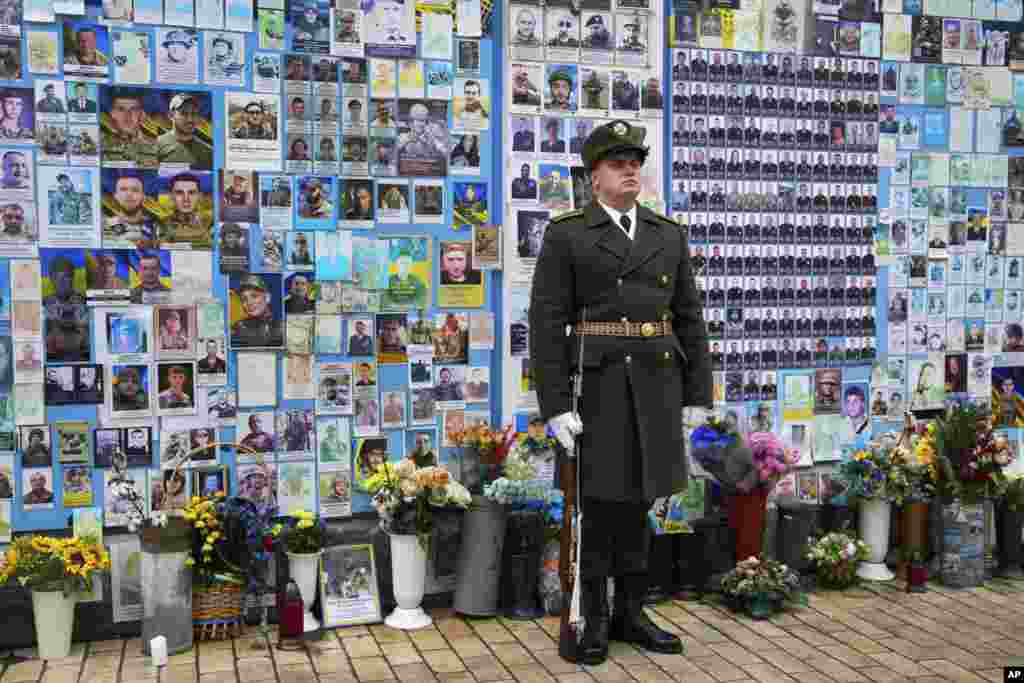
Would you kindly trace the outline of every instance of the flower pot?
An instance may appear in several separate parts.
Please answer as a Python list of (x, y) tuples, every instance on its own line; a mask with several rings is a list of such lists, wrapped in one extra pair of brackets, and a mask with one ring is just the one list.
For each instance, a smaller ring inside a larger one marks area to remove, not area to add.
[(432, 625), (432, 618), (422, 609), (421, 604), (424, 595), (426, 575), (426, 553), (415, 534), (390, 534), (390, 543), (393, 589), (397, 607), (385, 620), (385, 624), (393, 628), (404, 630), (412, 630), (426, 627)]
[(900, 515), (900, 534), (902, 555), (897, 574), (902, 579), (906, 579), (911, 558), (915, 553), (927, 558), (928, 552), (928, 538), (929, 502), (914, 502), (903, 505)]
[(73, 593), (66, 596), (62, 590), (50, 591), (32, 590), (33, 613), (38, 649), (39, 658), (45, 660), (54, 660), (68, 657), (70, 652), (77, 594)]
[(501, 576), (501, 599), (504, 616), (513, 619), (536, 619), (544, 616), (544, 610), (540, 607), (538, 599), (538, 586), (541, 554), (544, 542), (544, 524), (542, 515), (539, 511), (527, 510), (515, 510), (508, 513)]
[(909, 564), (907, 570), (907, 577), (908, 583), (907, 588), (907, 592), (916, 593), (922, 593), (927, 592), (926, 584), (928, 579), (929, 573), (927, 565), (923, 563), (918, 564)]
[(863, 579), (875, 581), (885, 581), (892, 580), (894, 576), (884, 563), (888, 549), (891, 521), (891, 502), (881, 499), (865, 499), (860, 501), (859, 518), (859, 529), (862, 539), (869, 547), (869, 558), (860, 564), (857, 571), (857, 576)]
[(947, 586), (959, 588), (980, 586), (984, 581), (984, 544), (985, 538), (984, 509), (981, 504), (964, 504), (958, 499), (944, 505), (942, 511), (942, 546), (940, 568), (942, 583)]
[(143, 654), (150, 656), (149, 644), (152, 639), (161, 635), (167, 639), (167, 654), (177, 654), (191, 649), (193, 641), (192, 602), (192, 573), (187, 564), (191, 543), (191, 531), (182, 518), (171, 517), (166, 527), (160, 528), (147, 527), (141, 530), (141, 579), (143, 598), (143, 617), (141, 627), (141, 640)]
[(1024, 544), (1022, 544), (1022, 526), (1024, 526), (1024, 509), (1010, 510), (1007, 504), (1003, 503), (999, 506), (996, 526), (998, 558), (998, 575), (1005, 578), (1024, 578), (1021, 565), (1024, 560)]
[(735, 539), (735, 559), (737, 563), (753, 556), (760, 557), (762, 546), (762, 537), (764, 530), (768, 490), (763, 487), (759, 487), (753, 491), (745, 494), (736, 494), (729, 496), (727, 502), (729, 525), (733, 531)]
[(763, 595), (756, 595), (747, 597), (744, 605), (746, 613), (753, 619), (758, 620), (768, 619), (781, 609), (781, 601), (774, 597)]
[(289, 562), (289, 575), (299, 588), (303, 601), (304, 610), (303, 621), (303, 632), (317, 631), (320, 627), (320, 621), (313, 615), (312, 611), (317, 595), (318, 581), (321, 552), (299, 554), (286, 552)]
[(482, 496), (474, 496), (472, 505), (464, 513), (461, 541), (456, 566), (456, 583), (453, 606), (456, 612), (472, 616), (495, 616), (498, 611), (502, 551), (506, 532), (506, 507)]

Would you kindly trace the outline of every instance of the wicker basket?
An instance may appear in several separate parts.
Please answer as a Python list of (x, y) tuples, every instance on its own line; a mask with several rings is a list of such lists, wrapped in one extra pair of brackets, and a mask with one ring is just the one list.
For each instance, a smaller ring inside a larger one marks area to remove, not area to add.
[(243, 610), (245, 587), (242, 581), (216, 577), (210, 582), (193, 583), (192, 602), (193, 606), (192, 611), (194, 635), (196, 640), (215, 640), (240, 636), (244, 627)]

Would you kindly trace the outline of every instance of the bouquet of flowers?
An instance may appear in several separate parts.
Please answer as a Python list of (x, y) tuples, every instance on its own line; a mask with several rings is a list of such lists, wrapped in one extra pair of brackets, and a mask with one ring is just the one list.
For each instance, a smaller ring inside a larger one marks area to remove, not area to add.
[(909, 441), (900, 443), (893, 449), (888, 485), (890, 494), (897, 505), (929, 501), (936, 495), (938, 474), (935, 441), (935, 426), (932, 422), (925, 427), (919, 425), (915, 431), (909, 435)]
[[(462, 476), (470, 489), (479, 494), (480, 487), (496, 479), (499, 471), (515, 441), (515, 434), (512, 427), (508, 426), (502, 431), (493, 430), (487, 424), (474, 424), (467, 428), (449, 433), (449, 437), (456, 446), (462, 449)], [(479, 470), (479, 477), (473, 475)]]
[(738, 563), (736, 567), (725, 575), (721, 581), (721, 588), (726, 597), (735, 604), (741, 604), (753, 599), (764, 599), (780, 604), (788, 602), (800, 602), (804, 599), (798, 574), (786, 566), (774, 560), (751, 557)]
[(845, 453), (838, 470), (839, 477), (846, 483), (849, 496), (867, 499), (886, 498), (890, 496), (889, 483), (892, 460), (893, 445), (888, 443), (869, 442), (864, 447)]
[(993, 433), (994, 418), (986, 408), (967, 403), (953, 406), (945, 416), (936, 419), (934, 431), (935, 447), (938, 453), (938, 487), (941, 494), (947, 497), (955, 497), (967, 502), (975, 502), (982, 498), (1002, 496), (1009, 482), (1003, 470), (1016, 459), (1006, 435)]
[(326, 528), (322, 519), (318, 519), (313, 513), (302, 510), (295, 510), (290, 513), (289, 525), (285, 528), (275, 527), (276, 533), (281, 534), (285, 550), (292, 554), (312, 554), (317, 553), (324, 547), (326, 538)]
[(757, 485), (773, 488), (780, 478), (789, 472), (799, 459), (798, 453), (786, 448), (774, 432), (762, 431), (751, 433), (746, 441), (752, 455), (754, 468), (757, 473)]
[(388, 534), (416, 534), (422, 546), (426, 549), (433, 529), (433, 509), (451, 506), (467, 508), (473, 500), (469, 491), (450, 476), (446, 469), (434, 466), (418, 468), (409, 458), (394, 464), (386, 463), (378, 466), (375, 473), (362, 482), (364, 489), (371, 494), (374, 505), (380, 517), (380, 527)]
[(854, 584), (857, 580), (856, 571), (858, 563), (867, 559), (869, 554), (869, 547), (862, 541), (845, 533), (831, 532), (812, 542), (806, 554), (806, 559), (815, 564), (818, 581), (825, 587), (842, 589)]
[(716, 418), (709, 418), (704, 424), (698, 427), (691, 433), (690, 442), (695, 460), (718, 481), (725, 493), (748, 493), (758, 485), (759, 477), (758, 471), (754, 464), (754, 456), (732, 424)]
[(3, 557), (3, 565), (0, 569), (0, 585), (15, 580), (23, 587), (44, 591), (62, 590), (66, 595), (91, 590), (93, 575), (110, 569), (110, 558), (105, 548), (93, 538), (56, 538), (36, 535), (16, 537)]
[(238, 581), (245, 575), (254, 581), (257, 565), (268, 557), (274, 541), (281, 530), (281, 525), (270, 526), (269, 521), (276, 512), (276, 507), (270, 506), (262, 510), (249, 500), (238, 498), (226, 498), (221, 491), (211, 496), (193, 496), (184, 512), (184, 520), (192, 530), (192, 548), (186, 564), (193, 568), (193, 578), (210, 584), (216, 578)]

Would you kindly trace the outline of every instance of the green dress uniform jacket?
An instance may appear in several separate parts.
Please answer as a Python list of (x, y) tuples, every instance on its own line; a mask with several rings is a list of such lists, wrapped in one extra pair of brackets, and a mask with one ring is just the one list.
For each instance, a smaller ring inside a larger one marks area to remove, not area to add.
[(554, 219), (547, 228), (535, 272), (529, 313), (531, 362), (542, 416), (545, 420), (572, 409), (570, 377), (578, 357), (578, 338), (565, 335), (565, 327), (581, 320), (584, 306), (588, 322), (671, 322), (672, 334), (656, 337), (619, 337), (587, 335), (584, 346), (584, 373), (580, 413), (584, 424), (580, 475), (585, 497), (615, 501), (647, 502), (685, 489), (688, 470), (683, 448), (681, 409), (685, 406), (712, 406), (712, 379), (702, 307), (695, 284), (686, 236), (679, 224), (638, 205), (633, 242), (598, 203), (591, 203), (583, 211), (574, 211)]

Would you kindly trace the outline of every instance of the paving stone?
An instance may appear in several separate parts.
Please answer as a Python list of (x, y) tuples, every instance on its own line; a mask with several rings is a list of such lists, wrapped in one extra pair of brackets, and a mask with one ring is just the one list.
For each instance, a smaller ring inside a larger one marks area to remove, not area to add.
[(413, 663), (393, 667), (394, 673), (398, 680), (404, 683), (425, 683), (429, 681), (436, 681), (435, 675), (425, 663)]
[(5, 670), (2, 680), (5, 683), (25, 683), (38, 680), (43, 671), (44, 665), (44, 661), (36, 659), (25, 661), (10, 665)]
[(355, 659), (351, 661), (355, 674), (360, 681), (371, 681), (390, 680), (395, 678), (394, 674), (391, 670), (386, 660), (382, 657), (369, 657), (365, 658)]
[(42, 683), (77, 683), (79, 679), (80, 667), (55, 667), (51, 668), (48, 663), (46, 670), (41, 679)]

